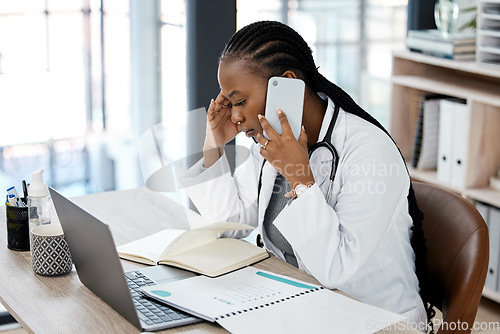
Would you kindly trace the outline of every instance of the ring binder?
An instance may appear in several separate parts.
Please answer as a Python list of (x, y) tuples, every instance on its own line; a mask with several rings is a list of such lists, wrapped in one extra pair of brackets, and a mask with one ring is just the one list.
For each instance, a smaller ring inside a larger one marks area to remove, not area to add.
[(229, 314), (222, 315), (219, 317), (214, 318), (215, 322), (219, 321), (218, 320), (226, 318), (247, 312), (259, 309), (260, 308), (269, 307), (272, 305), (279, 303), (280, 301), (283, 302), (294, 298), (303, 295), (308, 294), (312, 292), (324, 289), (324, 287), (318, 287), (313, 289), (304, 291), (291, 296), (267, 303), (259, 305), (255, 307), (251, 307), (247, 309), (244, 309), (228, 313)]
[(299, 319), (305, 312), (307, 321), (297, 326), (309, 326), (308, 331), (315, 332), (314, 328), (321, 330), (329, 327), (331, 319), (330, 312), (343, 314), (336, 322), (336, 326), (357, 327), (353, 333), (366, 333), (366, 323), (371, 319), (377, 319), (378, 323), (390, 325), (404, 319), (404, 317), (348, 298), (323, 287), (296, 280), (252, 267), (247, 267), (228, 274), (214, 278), (203, 276), (192, 277), (188, 279), (160, 284), (156, 286), (146, 287), (142, 289), (146, 295), (159, 301), (209, 321), (218, 323), (232, 333), (252, 333), (251, 328), (257, 322), (273, 327), (274, 331), (267, 327), (268, 332), (285, 332), (290, 319)]

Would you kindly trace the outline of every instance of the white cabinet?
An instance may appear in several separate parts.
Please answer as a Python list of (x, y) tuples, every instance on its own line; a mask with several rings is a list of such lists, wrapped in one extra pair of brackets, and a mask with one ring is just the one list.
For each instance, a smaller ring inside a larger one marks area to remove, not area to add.
[(482, 0), (478, 2), (477, 23), (477, 41), (476, 58), (479, 63), (491, 65), (500, 67), (500, 0)]

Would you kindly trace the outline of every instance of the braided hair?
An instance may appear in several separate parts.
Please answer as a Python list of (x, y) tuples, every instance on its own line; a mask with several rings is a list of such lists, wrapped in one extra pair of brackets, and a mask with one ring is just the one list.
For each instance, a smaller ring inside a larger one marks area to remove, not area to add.
[[(281, 75), (287, 70), (292, 70), (315, 92), (322, 92), (332, 99), (335, 104), (339, 106), (345, 111), (355, 115), (375, 125), (392, 138), (386, 129), (374, 118), (360, 107), (346, 92), (319, 73), (312, 56), (312, 50), (298, 33), (287, 25), (274, 21), (259, 21), (246, 26), (235, 33), (226, 45), (220, 57), (219, 62), (242, 60), (247, 60), (249, 70), (262, 74), (262, 68), (266, 69), (268, 77)], [(427, 277), (426, 255), (427, 251), (422, 226), (423, 214), (418, 208), (413, 188), (410, 181), (410, 186), (408, 195), (409, 213), (413, 221), (412, 234), (410, 242), (416, 256), (415, 262), (416, 272), (420, 287), (420, 295), (424, 303), (428, 319), (428, 324), (432, 324), (431, 320), (435, 313), (430, 302), (429, 288), (426, 284)]]

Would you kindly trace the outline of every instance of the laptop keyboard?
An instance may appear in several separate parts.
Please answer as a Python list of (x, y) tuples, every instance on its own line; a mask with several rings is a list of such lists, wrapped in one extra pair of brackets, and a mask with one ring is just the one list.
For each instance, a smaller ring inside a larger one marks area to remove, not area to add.
[(142, 321), (148, 325), (166, 323), (192, 317), (192, 316), (177, 310), (174, 310), (153, 300), (145, 298), (140, 291), (141, 288), (145, 286), (155, 285), (157, 284), (139, 271), (133, 271), (125, 273), (134, 303), (135, 307), (139, 313), (139, 316)]

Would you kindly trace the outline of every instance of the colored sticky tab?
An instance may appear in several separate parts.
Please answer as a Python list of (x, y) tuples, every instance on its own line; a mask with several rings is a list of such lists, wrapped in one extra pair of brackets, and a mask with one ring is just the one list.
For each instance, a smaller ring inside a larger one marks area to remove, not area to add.
[(263, 277), (277, 281), (283, 283), (291, 285), (296, 287), (308, 289), (315, 289), (316, 287), (308, 285), (278, 276), (272, 275), (268, 273), (258, 271), (256, 274)]
[(161, 290), (152, 290), (151, 293), (155, 294), (161, 297), (167, 297), (171, 296), (171, 293), (167, 291)]

